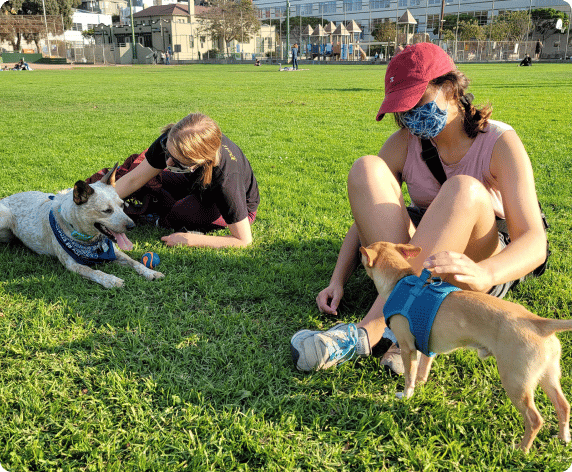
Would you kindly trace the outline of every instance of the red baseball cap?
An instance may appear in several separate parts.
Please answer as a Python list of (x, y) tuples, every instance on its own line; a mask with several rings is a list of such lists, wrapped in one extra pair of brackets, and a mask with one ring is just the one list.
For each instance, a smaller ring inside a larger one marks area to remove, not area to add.
[(446, 52), (437, 45), (430, 43), (419, 43), (412, 45), (406, 46), (404, 50), (392, 58), (386, 71), (385, 80), (385, 97), (375, 119), (380, 122), (386, 113), (403, 112), (411, 109), (417, 104), (425, 92), (430, 81), (455, 69), (455, 64)]

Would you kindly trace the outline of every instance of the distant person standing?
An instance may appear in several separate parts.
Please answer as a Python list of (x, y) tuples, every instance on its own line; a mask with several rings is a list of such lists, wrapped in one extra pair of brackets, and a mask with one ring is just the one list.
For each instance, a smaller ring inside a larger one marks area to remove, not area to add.
[(299, 44), (295, 43), (292, 48), (292, 58), (293, 70), (298, 70), (298, 45)]
[(166, 65), (170, 65), (170, 56), (171, 56), (169, 51), (167, 50), (165, 54), (165, 63)]
[(542, 51), (543, 45), (543, 44), (539, 39), (536, 44), (535, 51), (535, 56), (537, 60), (539, 59)]

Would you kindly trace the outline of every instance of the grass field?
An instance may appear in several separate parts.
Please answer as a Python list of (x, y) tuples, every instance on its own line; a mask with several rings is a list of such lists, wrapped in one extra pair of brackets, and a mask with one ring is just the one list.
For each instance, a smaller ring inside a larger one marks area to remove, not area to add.
[[(404, 380), (388, 377), (373, 358), (309, 375), (296, 372), (290, 359), (289, 338), (300, 328), (322, 329), (361, 319), (375, 297), (375, 289), (361, 268), (350, 281), (337, 319), (318, 313), (315, 295), (328, 284), (344, 234), (352, 222), (344, 184), (352, 162), (363, 154), (375, 154), (395, 128), (392, 119), (375, 122), (375, 114), (382, 100), (384, 66), (304, 66), (308, 71), (278, 73), (278, 66), (224, 65), (196, 65), (169, 67), (143, 66), (1, 73), (0, 197), (26, 190), (56, 191), (147, 148), (163, 126), (197, 110), (215, 117), (226, 134), (244, 149), (258, 178), (262, 201), (253, 229), (255, 241), (248, 249), (165, 248), (159, 239), (167, 231), (140, 226), (131, 232), (134, 259), (151, 250), (160, 254), (165, 279), (149, 283), (125, 267), (107, 266), (104, 270), (126, 279), (124, 290), (106, 290), (71, 273), (53, 259), (35, 255), (18, 243), (0, 246), (0, 464), (10, 471), (173, 471), (248, 470), (281, 471), (565, 471), (572, 463), (572, 449), (556, 440), (557, 425), (553, 406), (539, 389), (536, 402), (546, 421), (529, 455), (513, 450), (523, 434), (523, 421), (502, 390), (494, 360), (480, 360), (474, 352), (460, 351), (437, 358), (430, 380), (410, 401), (398, 402), (394, 396)], [(551, 225), (549, 238), (553, 254), (547, 274), (520, 286), (508, 296), (544, 317), (570, 317), (572, 281), (570, 241), (572, 142), (571, 136), (572, 64), (540, 64), (520, 69), (514, 64), (460, 66), (471, 79), (476, 102), (494, 104), (493, 118), (510, 123), (521, 136), (533, 163), (539, 196)], [(563, 388), (572, 401), (572, 334), (562, 333)]]

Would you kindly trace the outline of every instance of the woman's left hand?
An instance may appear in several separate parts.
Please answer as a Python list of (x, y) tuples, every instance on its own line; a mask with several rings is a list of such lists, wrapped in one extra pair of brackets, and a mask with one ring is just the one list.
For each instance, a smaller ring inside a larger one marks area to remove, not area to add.
[(160, 237), (161, 239), (166, 245), (170, 247), (175, 246), (187, 246), (192, 244), (189, 237), (189, 233), (177, 232), (179, 233), (173, 233), (167, 236)]
[(430, 256), (423, 263), (423, 268), (431, 270), (433, 275), (440, 276), (450, 275), (454, 281), (464, 285), (464, 288), (474, 291), (484, 292), (489, 290), (493, 285), (492, 274), (464, 254), (451, 251), (443, 251)]

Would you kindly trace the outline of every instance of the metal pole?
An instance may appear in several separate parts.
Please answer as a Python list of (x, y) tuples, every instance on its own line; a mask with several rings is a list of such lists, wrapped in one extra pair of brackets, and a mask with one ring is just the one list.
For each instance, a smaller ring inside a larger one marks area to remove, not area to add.
[(291, 1), (287, 0), (286, 5), (286, 45), (289, 52), (290, 46), (290, 20), (289, 22), (290, 16), (290, 2)]
[(42, 0), (43, 7), (44, 17), (46, 32), (46, 39), (48, 50), (48, 57), (51, 57), (51, 51), (49, 39), (49, 33), (47, 23), (47, 19), (45, 7), (45, 2), (46, 1)]
[(132, 0), (129, 1), (130, 11), (131, 30), (132, 38), (132, 63), (135, 63), (137, 59), (137, 53), (135, 40), (134, 23), (133, 17)]
[(567, 31), (567, 37), (565, 49), (564, 61), (566, 61), (567, 55), (568, 45), (570, 30), (572, 18), (572, 4), (570, 4), (571, 8), (571, 14)]

